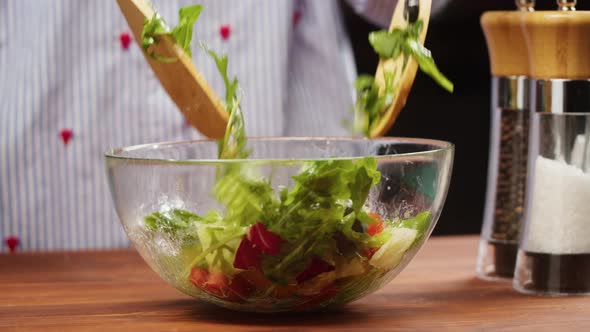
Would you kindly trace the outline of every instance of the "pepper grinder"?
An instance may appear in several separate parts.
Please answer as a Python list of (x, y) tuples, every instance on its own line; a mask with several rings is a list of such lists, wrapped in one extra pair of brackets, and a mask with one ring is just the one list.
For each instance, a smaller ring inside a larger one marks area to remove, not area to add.
[(531, 13), (522, 19), (522, 27), (526, 42), (530, 66), (530, 83), (531, 109), (526, 202), (524, 219), (513, 285), (516, 290), (524, 293), (553, 296), (590, 294), (590, 182), (590, 11), (575, 11), (576, 1), (557, 1), (558, 10)]
[(524, 210), (527, 163), (527, 147), (529, 119), (529, 65), (525, 41), (521, 26), (523, 18), (534, 11), (535, 1), (516, 0), (516, 11), (497, 11), (485, 12), (480, 19), (487, 44), (491, 71), (491, 124), (488, 174), (486, 200), (476, 271), (479, 277), (488, 280), (510, 280), (513, 276), (518, 247), (521, 221)]

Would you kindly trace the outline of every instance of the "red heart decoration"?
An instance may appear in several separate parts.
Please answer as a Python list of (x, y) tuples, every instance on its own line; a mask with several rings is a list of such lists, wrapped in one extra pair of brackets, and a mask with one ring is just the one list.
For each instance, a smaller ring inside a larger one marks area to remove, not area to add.
[(120, 34), (119, 38), (121, 43), (121, 47), (125, 50), (128, 50), (132, 40), (131, 36), (128, 32), (124, 32)]
[(11, 236), (6, 238), (5, 241), (6, 246), (8, 247), (11, 253), (13, 253), (15, 252), (17, 247), (19, 244), (19, 238), (15, 236)]
[(62, 140), (65, 146), (66, 144), (66, 147), (71, 139), (72, 139), (73, 135), (73, 131), (70, 129), (63, 129), (60, 131), (60, 135)]
[(221, 37), (224, 41), (229, 39), (231, 32), (231, 27), (228, 25), (222, 25), (219, 30)]
[(182, 129), (187, 129), (191, 127), (191, 126), (187, 119), (185, 118), (183, 121), (182, 125)]
[(302, 14), (301, 10), (297, 10), (293, 12), (293, 18), (292, 16), (293, 25), (296, 26), (300, 22), (302, 15)]

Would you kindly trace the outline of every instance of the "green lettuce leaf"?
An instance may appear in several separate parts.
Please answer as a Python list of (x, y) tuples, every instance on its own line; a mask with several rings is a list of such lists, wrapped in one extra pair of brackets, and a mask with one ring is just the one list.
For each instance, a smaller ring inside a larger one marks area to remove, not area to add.
[[(453, 92), (454, 86), (437, 67), (430, 51), (419, 42), (419, 36), (423, 28), (423, 22), (419, 20), (403, 29), (396, 28), (391, 31), (383, 30), (369, 33), (369, 41), (376, 53), (383, 59), (396, 59), (403, 56), (402, 70), (405, 70), (408, 61), (411, 57), (416, 60), (421, 71), (429, 76), (442, 87), (448, 91)], [(368, 136), (381, 119), (384, 111), (388, 109), (398, 92), (400, 81), (394, 81), (397, 76), (397, 67), (395, 72), (383, 70), (385, 85), (382, 89), (375, 81), (374, 77), (367, 75), (360, 75), (355, 82), (356, 94), (356, 102), (354, 106), (354, 121), (352, 126), (353, 132)]]
[(402, 54), (407, 57), (411, 57), (416, 60), (421, 70), (435, 80), (438, 84), (449, 92), (453, 92), (454, 87), (452, 81), (451, 83), (437, 67), (432, 56), (430, 51), (423, 46), (419, 41), (419, 35), (423, 27), (423, 22), (420, 20), (413, 24), (409, 24), (406, 29), (395, 29), (392, 31), (378, 31), (370, 33), (369, 37), (369, 41), (376, 52), (381, 58), (388, 59), (393, 59), (397, 58)]
[(166, 212), (157, 212), (149, 215), (144, 218), (146, 226), (153, 231), (163, 232), (173, 236), (175, 236), (187, 230), (193, 222), (202, 222), (204, 219), (188, 211), (177, 209)]
[(349, 188), (351, 196), (352, 206), (353, 210), (358, 213), (366, 202), (371, 188), (379, 183), (381, 176), (380, 172), (377, 169), (377, 160), (374, 158), (364, 158), (356, 162), (354, 169), (351, 170), (349, 176), (354, 179), (349, 184)]
[[(263, 219), (269, 229), (282, 237), (288, 243), (283, 249), (285, 254), (278, 257), (272, 257), (263, 262), (267, 278), (283, 284), (292, 275), (302, 271), (313, 257), (317, 256), (328, 262), (334, 259), (333, 255), (339, 251), (339, 239), (335, 238), (335, 234), (341, 234), (356, 248), (365, 248), (371, 245), (372, 238), (368, 235), (354, 230), (357, 216), (369, 216), (362, 210), (371, 188), (379, 182), (381, 175), (377, 168), (376, 158), (368, 157), (355, 160), (321, 160), (307, 163), (293, 179), (295, 183), (291, 190), (281, 192), (281, 204), (277, 218), (267, 218)], [(371, 219), (364, 219), (366, 223), (375, 222)]]
[(203, 8), (201, 5), (194, 5), (184, 7), (179, 10), (179, 22), (177, 26), (172, 29), (167, 26), (164, 20), (157, 12), (152, 17), (144, 22), (141, 37), (141, 44), (143, 49), (150, 57), (162, 62), (172, 62), (177, 61), (177, 58), (161, 56), (156, 54), (150, 50), (150, 46), (157, 44), (163, 36), (171, 37), (186, 53), (189, 57), (192, 56), (191, 47), (191, 43), (193, 32), (193, 25), (199, 17)]
[(172, 29), (171, 34), (179, 46), (186, 52), (188, 56), (192, 56), (191, 48), (191, 44), (193, 32), (193, 27), (196, 21), (199, 17), (202, 11), (203, 7), (200, 5), (195, 5), (191, 6), (183, 7), (179, 10), (179, 22), (177, 26)]
[(230, 111), (235, 108), (238, 100), (238, 81), (235, 77), (230, 80), (227, 72), (228, 66), (228, 58), (226, 53), (220, 56), (210, 49), (206, 49), (207, 53), (215, 60), (216, 66), (218, 70), (221, 75), (224, 82), (226, 91), (225, 96), (226, 108)]
[(432, 214), (427, 211), (420, 213), (412, 218), (401, 221), (398, 225), (398, 227), (414, 229), (418, 231), (418, 239), (425, 234), (430, 225), (432, 221)]
[(202, 47), (206, 50), (207, 54), (215, 61), (217, 68), (224, 82), (226, 91), (225, 98), (226, 110), (229, 114), (228, 122), (224, 136), (218, 143), (218, 155), (220, 159), (244, 159), (248, 157), (250, 152), (246, 148), (247, 142), (247, 138), (245, 130), (245, 122), (241, 109), (240, 100), (238, 95), (239, 87), (237, 78), (230, 79), (227, 72), (228, 66), (228, 58), (226, 54), (220, 56), (203, 45)]

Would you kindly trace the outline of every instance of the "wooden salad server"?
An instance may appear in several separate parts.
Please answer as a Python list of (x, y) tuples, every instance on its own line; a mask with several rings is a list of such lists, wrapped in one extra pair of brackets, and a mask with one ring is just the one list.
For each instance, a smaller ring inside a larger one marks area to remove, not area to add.
[[(375, 77), (375, 81), (383, 90), (385, 85), (383, 72), (386, 68), (388, 71), (397, 69), (397, 73), (394, 79), (400, 82), (399, 89), (392, 102), (384, 113), (378, 124), (371, 131), (369, 136), (373, 138), (385, 135), (393, 125), (398, 116), (405, 104), (415, 78), (418, 67), (417, 61), (410, 57), (405, 69), (402, 72), (403, 64), (403, 57), (401, 56), (396, 59), (381, 60), (378, 66)], [(427, 33), (431, 10), (431, 0), (399, 0), (395, 9), (390, 26), (390, 31), (396, 28), (404, 28), (409, 24), (409, 20), (413, 21), (422, 20), (423, 28), (418, 39), (423, 45)], [(415, 10), (419, 11), (416, 16)]]
[[(184, 116), (187, 122), (201, 133), (210, 138), (219, 138), (223, 137), (228, 121), (228, 115), (223, 104), (207, 83), (201, 74), (197, 70), (188, 54), (169, 37), (162, 37), (158, 44), (151, 46), (156, 54), (177, 59), (173, 62), (161, 62), (152, 58), (142, 50), (147, 61), (162, 85)], [(140, 41), (144, 22), (155, 14), (148, 1), (142, 0), (116, 0), (133, 33), (135, 40)]]

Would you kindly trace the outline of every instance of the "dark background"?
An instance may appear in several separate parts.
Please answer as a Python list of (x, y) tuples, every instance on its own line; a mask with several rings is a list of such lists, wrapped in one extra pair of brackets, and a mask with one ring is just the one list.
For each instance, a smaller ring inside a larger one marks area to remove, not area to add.
[[(492, 1), (450, 0), (444, 10), (432, 17), (429, 26), (425, 46), (431, 50), (439, 68), (455, 85), (454, 93), (450, 94), (443, 90), (428, 77), (418, 72), (406, 105), (389, 134), (391, 136), (417, 137), (439, 139), (449, 141), (456, 145), (456, 153), (452, 180), (447, 200), (440, 220), (433, 234), (472, 234), (480, 232), (482, 224), (487, 178), (490, 118), (490, 76), (487, 49), (479, 21), (481, 14), (488, 10), (515, 10), (514, 1), (496, 0)], [(353, 13), (351, 9), (344, 5), (344, 15), (347, 28), (352, 41), (359, 73), (374, 73), (378, 59), (367, 40), (368, 32), (379, 29)], [(556, 6), (554, 1), (537, 1), (537, 9), (554, 10)], [(588, 10), (587, 5), (576, 8)]]

